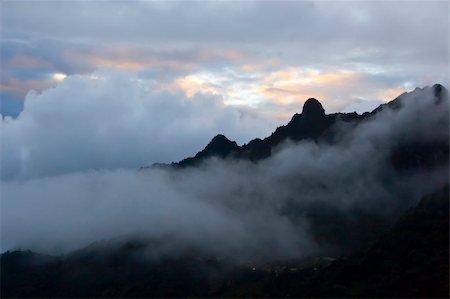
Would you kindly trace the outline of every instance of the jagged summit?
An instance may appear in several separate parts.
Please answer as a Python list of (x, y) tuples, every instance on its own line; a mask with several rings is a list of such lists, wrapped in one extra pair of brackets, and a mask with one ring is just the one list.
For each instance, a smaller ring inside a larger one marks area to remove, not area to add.
[[(394, 110), (402, 107), (402, 102), (408, 94), (415, 94), (420, 97), (424, 91), (433, 92), (437, 99), (436, 103), (443, 101), (448, 101), (448, 90), (440, 84), (436, 84), (422, 88), (418, 88), (408, 93), (403, 93), (393, 100), (387, 103), (382, 104), (372, 111), (361, 114), (355, 113), (336, 113), (326, 114), (322, 105), (316, 98), (309, 98), (304, 104), (302, 113), (296, 113), (287, 124), (279, 127), (269, 136), (263, 139), (255, 139), (246, 144), (240, 146), (235, 142), (230, 140), (222, 134), (216, 135), (203, 150), (199, 152), (194, 156), (171, 164), (174, 167), (183, 167), (200, 165), (205, 160), (211, 157), (226, 158), (247, 159), (255, 162), (270, 157), (273, 151), (278, 145), (287, 140), (291, 140), (295, 142), (305, 140), (332, 144), (338, 140), (340, 134), (335, 134), (335, 125), (339, 123), (351, 128), (357, 125), (361, 122), (372, 117), (384, 109), (390, 109)], [(406, 155), (401, 151), (394, 158), (398, 160), (396, 163), (402, 168), (405, 164), (410, 165), (412, 160), (417, 160), (415, 157), (416, 153), (428, 152), (433, 153), (437, 152), (426, 148), (421, 147), (413, 152), (413, 154)], [(435, 146), (433, 148), (444, 154), (433, 155), (429, 157), (425, 155), (423, 159), (427, 161), (439, 159), (448, 152), (448, 147), (446, 144), (443, 148)]]
[(439, 84), (436, 84), (432, 86), (432, 87), (434, 91), (434, 95), (439, 98), (437, 99), (446, 98), (444, 97), (448, 98), (448, 91), (443, 85)]
[(225, 135), (219, 134), (214, 137), (202, 151), (198, 152), (195, 156), (191, 158), (187, 158), (175, 164), (182, 167), (197, 165), (203, 160), (207, 158), (215, 156), (216, 157), (225, 158), (233, 152), (238, 151), (240, 148), (235, 141), (230, 141)]
[(237, 142), (229, 140), (225, 135), (219, 134), (213, 138), (203, 151), (206, 155), (213, 154), (221, 156), (225, 156), (231, 151), (237, 148), (238, 148)]
[(311, 117), (323, 116), (325, 115), (325, 111), (322, 105), (317, 99), (314, 98), (310, 98), (304, 103), (302, 115), (308, 117), (313, 116)]
[(222, 144), (233, 143), (233, 142), (229, 140), (226, 136), (222, 134), (219, 134), (214, 137), (213, 138), (207, 146), (214, 146), (216, 144)]

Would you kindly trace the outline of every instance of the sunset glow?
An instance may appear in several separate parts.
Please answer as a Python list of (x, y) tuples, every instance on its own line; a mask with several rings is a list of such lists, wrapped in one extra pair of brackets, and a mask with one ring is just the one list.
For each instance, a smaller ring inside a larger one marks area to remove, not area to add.
[(67, 76), (66, 74), (62, 73), (54, 73), (52, 76), (53, 79), (57, 81), (63, 81)]

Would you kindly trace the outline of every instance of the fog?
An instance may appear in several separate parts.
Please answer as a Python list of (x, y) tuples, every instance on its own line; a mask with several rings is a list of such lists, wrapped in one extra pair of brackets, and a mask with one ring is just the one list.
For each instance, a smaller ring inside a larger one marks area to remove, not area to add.
[(417, 168), (405, 171), (396, 170), (390, 162), (390, 155), (398, 144), (408, 144), (416, 141), (449, 143), (448, 97), (437, 99), (430, 87), (403, 96), (403, 108), (396, 110), (386, 109), (353, 129), (343, 124), (337, 126), (336, 133), (340, 136), (338, 144), (316, 143), (305, 141), (296, 144), (288, 141), (277, 148), (271, 157), (258, 163), (211, 158), (198, 168), (133, 170), (125, 169), (85, 171), (18, 181), (1, 181), (1, 251), (23, 248), (50, 253), (62, 253), (83, 247), (95, 241), (116, 238), (143, 238), (162, 241), (150, 249), (153, 254), (178, 254), (191, 249), (220, 256), (261, 256), (273, 258), (290, 258), (307, 256), (325, 250), (317, 235), (321, 231), (311, 215), (340, 215), (346, 218), (375, 216), (379, 219), (387, 219), (416, 204), (422, 195), (448, 183), (448, 163), (429, 169)]

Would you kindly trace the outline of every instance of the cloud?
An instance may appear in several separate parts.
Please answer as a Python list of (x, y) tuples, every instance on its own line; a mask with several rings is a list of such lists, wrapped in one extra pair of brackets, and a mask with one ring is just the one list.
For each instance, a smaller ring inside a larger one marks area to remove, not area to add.
[(33, 90), (37, 90), (35, 89), (41, 90), (45, 89), (51, 86), (53, 82), (50, 77), (48, 78), (43, 78), (32, 80), (34, 79), (25, 80), (21, 80), (13, 78), (6, 78), (1, 82), (0, 87), (0, 91), (8, 93), (12, 93), (18, 96), (22, 96), (26, 95), (28, 91)]
[[(193, 3), (174, 3), (167, 5), (155, 2), (137, 2), (125, 5), (118, 2), (65, 2), (55, 5), (43, 2), (32, 3), (8, 1), (2, 5), (2, 66), (2, 76), (12, 80), (29, 80), (39, 74), (49, 77), (53, 73), (76, 74), (88, 74), (101, 67), (147, 72), (158, 75), (160, 80), (167, 82), (199, 73), (227, 74), (227, 81), (235, 79), (229, 68), (236, 73), (252, 71), (246, 78), (265, 76), (291, 68), (310, 69), (322, 73), (353, 72), (362, 77), (372, 77), (377, 84), (361, 87), (355, 97), (353, 90), (333, 86), (328, 88), (328, 95), (333, 95), (332, 111), (356, 107), (360, 113), (374, 107), (379, 90), (409, 88), (440, 83), (446, 85), (449, 81), (448, 39), (449, 35), (448, 2), (361, 2), (356, 3), (320, 2), (212, 2), (207, 4)], [(225, 83), (219, 87), (232, 97), (227, 102), (243, 102), (236, 99), (236, 87), (243, 93), (245, 89), (233, 85), (231, 90), (226, 90), (230, 85)], [(256, 100), (248, 91), (243, 98), (251, 98), (251, 105), (260, 105), (260, 110), (268, 107), (265, 102)], [(42, 83), (39, 92), (49, 86)], [(308, 89), (313, 90), (314, 84), (310, 84)], [(22, 67), (29, 65), (26, 73)]]
[[(55, 5), (47, 3), (9, 2), (2, 5), (5, 11), (3, 23), (7, 32), (28, 32), (34, 35), (46, 38), (68, 38), (72, 40), (102, 40), (110, 42), (140, 42), (145, 41), (155, 43), (176, 41), (180, 42), (209, 43), (223, 42), (228, 43), (241, 42), (266, 44), (298, 41), (304, 43), (315, 45), (328, 41), (332, 44), (338, 42), (342, 43), (358, 41), (370, 47), (378, 44), (400, 46), (405, 49), (413, 45), (418, 45), (417, 40), (432, 41), (434, 34), (443, 32), (448, 21), (446, 13), (449, 4), (440, 2), (424, 3), (361, 2), (357, 3), (292, 2), (276, 3), (271, 2), (251, 3), (212, 2), (207, 4), (193, 3), (175, 3), (163, 9), (161, 3), (145, 2), (136, 2), (132, 4), (114, 3), (88, 3), (68, 2)], [(434, 41), (437, 46), (446, 46), (445, 41)], [(431, 45), (420, 45), (420, 49), (427, 49)], [(71, 10), (72, 14), (57, 13)]]
[[(215, 252), (230, 254), (232, 250), (236, 255), (244, 249), (254, 251), (263, 243), (275, 250), (273, 254), (289, 251), (294, 255), (294, 249), (298, 249), (300, 245), (309, 245), (299, 237), (287, 220), (280, 217), (273, 217), (273, 211), (266, 207), (245, 211), (234, 211), (226, 205), (225, 198), (196, 198), (196, 192), (209, 192), (199, 185), (205, 174), (198, 173), (181, 180), (180, 184), (176, 186), (168, 173), (161, 173), (154, 171), (147, 173), (120, 170), (112, 172), (95, 172), (74, 174), (45, 179), (32, 180), (25, 183), (8, 183), (3, 185), (3, 210), (9, 212), (2, 217), (3, 223), (2, 249), (12, 246), (34, 247), (47, 251), (66, 251), (95, 241), (130, 235), (155, 238), (165, 238), (184, 249), (191, 247), (201, 250), (201, 244)], [(17, 214), (26, 205), (33, 204), (29, 192), (39, 187), (47, 197), (36, 210), (28, 209)], [(217, 185), (224, 172), (208, 181)], [(198, 189), (194, 193), (184, 188), (193, 183)], [(39, 221), (39, 226), (30, 231), (29, 225), (36, 225)]]
[(20, 55), (15, 55), (5, 62), (7, 62), (7, 64), (3, 66), (7, 68), (9, 67), (28, 68), (37, 68), (48, 67), (48, 63), (37, 58), (32, 57), (18, 54)]
[(286, 119), (301, 108), (306, 99), (313, 97), (320, 99), (328, 112), (357, 112), (361, 113), (373, 110), (379, 105), (392, 99), (411, 88), (409, 84), (405, 86), (394, 78), (383, 80), (383, 76), (369, 74), (349, 69), (321, 69), (292, 67), (262, 71), (240, 73), (239, 69), (231, 67), (212, 71), (201, 71), (184, 76), (180, 76), (169, 82), (159, 81), (157, 85), (162, 89), (174, 91), (181, 90), (189, 97), (198, 92), (220, 95), (224, 98), (225, 104), (247, 106), (261, 110), (270, 110), (273, 114), (284, 115)]
[(16, 179), (59, 174), (90, 169), (137, 168), (157, 162), (167, 162), (176, 161), (200, 151), (215, 134), (222, 133), (241, 143), (247, 142), (254, 137), (264, 137), (275, 126), (273, 122), (259, 118), (242, 110), (224, 105), (221, 96), (197, 93), (188, 99), (182, 92), (171, 92), (157, 91), (152, 80), (141, 80), (132, 73), (104, 70), (86, 76), (76, 75), (67, 77), (53, 88), (47, 89), (40, 93), (32, 91), (26, 97), (24, 110), (17, 119), (7, 118), (1, 122), (2, 142), (1, 162), (3, 179)]
[(19, 98), (12, 94), (4, 92), (0, 92), (0, 115), (13, 117), (17, 117), (23, 109), (23, 101)]
[[(448, 98), (438, 104), (430, 88), (403, 96), (403, 108), (395, 111), (387, 110), (353, 129), (344, 126), (340, 127), (341, 141), (334, 145), (306, 142), (295, 144), (287, 143), (280, 147), (272, 157), (257, 164), (245, 161), (211, 159), (201, 167), (175, 170), (153, 169), (142, 171), (127, 170), (89, 171), (23, 181), (2, 181), (1, 221), (2, 227), (2, 250), (20, 247), (49, 252), (65, 252), (102, 239), (139, 237), (144, 239), (159, 240), (149, 253), (157, 256), (177, 254), (193, 249), (207, 254), (247, 258), (261, 256), (271, 259), (299, 257), (328, 250), (330, 239), (342, 242), (355, 242), (372, 233), (374, 227), (416, 203), (422, 195), (448, 182), (448, 165), (438, 165), (433, 169), (422, 169), (400, 173), (390, 164), (390, 154), (397, 145), (413, 142), (448, 142)], [(71, 144), (78, 153), (82, 153), (84, 145), (80, 142)], [(74, 117), (82, 115), (84, 111), (77, 110)], [(330, 216), (334, 224), (329, 226)]]

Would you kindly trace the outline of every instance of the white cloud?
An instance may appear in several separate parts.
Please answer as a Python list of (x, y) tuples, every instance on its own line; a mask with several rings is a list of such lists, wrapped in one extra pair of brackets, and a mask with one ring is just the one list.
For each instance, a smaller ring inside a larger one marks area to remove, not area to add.
[(163, 92), (155, 91), (151, 80), (144, 81), (135, 78), (132, 73), (104, 70), (88, 75), (68, 76), (54, 88), (46, 89), (42, 93), (30, 92), (26, 97), (24, 110), (17, 119), (4, 119), (1, 124), (2, 150), (1, 154), (2, 178), (6, 179), (53, 175), (80, 170), (125, 167), (137, 168), (157, 162), (167, 162), (176, 161), (194, 154), (205, 146), (214, 135), (222, 133), (240, 143), (248, 142), (251, 138), (267, 136), (276, 124), (272, 122), (258, 118), (253, 115), (229, 106), (225, 106), (220, 96), (198, 93), (188, 98), (181, 92)]

